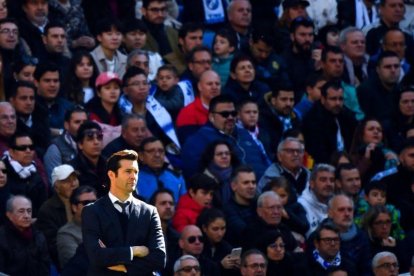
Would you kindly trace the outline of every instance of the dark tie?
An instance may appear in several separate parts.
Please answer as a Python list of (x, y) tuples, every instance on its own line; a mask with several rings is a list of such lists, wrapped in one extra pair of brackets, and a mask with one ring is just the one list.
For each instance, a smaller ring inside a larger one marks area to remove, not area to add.
[(119, 205), (121, 207), (122, 211), (122, 212), (120, 213), (125, 214), (129, 216), (129, 211), (128, 207), (130, 203), (129, 201), (123, 203), (123, 202), (118, 201), (114, 202)]

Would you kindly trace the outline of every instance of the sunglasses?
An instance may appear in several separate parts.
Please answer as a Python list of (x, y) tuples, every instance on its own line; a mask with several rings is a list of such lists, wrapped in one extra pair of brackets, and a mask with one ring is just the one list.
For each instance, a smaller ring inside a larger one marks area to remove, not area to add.
[(194, 266), (186, 266), (178, 270), (177, 272), (179, 272), (184, 271), (182, 272), (190, 273), (193, 269), (197, 272), (201, 271), (200, 270), (200, 266), (196, 265)]
[(236, 117), (237, 113), (237, 111), (223, 111), (219, 112), (213, 112), (217, 114), (218, 114), (224, 118), (228, 118), (230, 116), (234, 117), (232, 118)]
[(32, 57), (27, 55), (23, 55), (21, 59), (24, 64), (27, 65), (32, 65), (34, 66), (38, 64), (39, 62), (39, 61), (36, 57)]
[(28, 149), (31, 151), (35, 149), (35, 147), (32, 143), (32, 145), (17, 145), (13, 147), (14, 150), (21, 151), (26, 151)]
[(100, 141), (104, 140), (103, 139), (103, 135), (102, 131), (96, 130), (85, 130), (84, 132), (84, 136), (85, 136), (87, 140), (93, 140), (95, 138)]
[(87, 205), (95, 202), (95, 200), (80, 200), (82, 201), (77, 201), (78, 204), (83, 204), (81, 205), (86, 206)]
[(204, 239), (203, 236), (191, 236), (187, 238), (188, 243), (192, 244), (196, 242), (196, 240), (197, 240), (202, 243), (204, 243)]

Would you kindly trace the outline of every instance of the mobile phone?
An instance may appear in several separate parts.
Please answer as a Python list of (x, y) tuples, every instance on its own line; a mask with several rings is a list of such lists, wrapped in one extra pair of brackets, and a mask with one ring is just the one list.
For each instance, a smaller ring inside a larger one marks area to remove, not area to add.
[(242, 252), (242, 248), (240, 247), (236, 248), (233, 248), (231, 252), (230, 257), (235, 259), (240, 258)]

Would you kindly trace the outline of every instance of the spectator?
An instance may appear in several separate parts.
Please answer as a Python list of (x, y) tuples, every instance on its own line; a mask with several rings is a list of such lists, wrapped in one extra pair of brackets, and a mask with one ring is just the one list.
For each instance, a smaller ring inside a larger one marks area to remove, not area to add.
[(372, 260), (372, 270), (375, 276), (392, 275), (398, 275), (399, 267), (399, 265), (397, 257), (392, 253), (387, 251), (383, 251), (376, 254)]
[(234, 55), (237, 45), (237, 37), (229, 28), (224, 28), (219, 30), (215, 34), (213, 42), (213, 60), (212, 69), (218, 73), (222, 84), (226, 84), (229, 78), (230, 74), (230, 64), (233, 59)]
[(8, 150), (8, 146), (10, 137), (15, 133), (16, 129), (17, 119), (15, 110), (13, 106), (8, 102), (0, 102), (0, 155), (3, 155), (6, 150)]
[(240, 272), (242, 276), (263, 276), (267, 275), (267, 267), (268, 263), (266, 258), (264, 254), (258, 250), (254, 249), (252, 249), (243, 253), (241, 259)]
[(181, 276), (186, 275), (194, 270), (196, 272), (191, 275), (197, 276), (201, 276), (200, 271), (201, 269), (198, 260), (194, 256), (190, 255), (183, 255), (175, 262), (174, 267), (174, 276)]
[(336, 183), (335, 181), (336, 194), (341, 194), (342, 193), (350, 197), (353, 201), (355, 205), (356, 205), (360, 198), (360, 194), (362, 183), (366, 184), (366, 183), (362, 182), (361, 179), (360, 173), (356, 166), (350, 163), (345, 163), (343, 164), (339, 164), (336, 169), (335, 173)]
[(248, 46), (251, 33), (252, 15), (252, 8), (249, 0), (238, 0), (230, 2), (227, 8), (227, 14), (228, 20), (230, 27), (235, 33), (237, 37), (237, 49), (242, 51), (246, 50), (250, 46)]
[(374, 0), (369, 0), (367, 1), (352, 2), (346, 1), (338, 1), (337, 11), (338, 15), (338, 24), (341, 28), (345, 28), (350, 26), (354, 26), (361, 29), (370, 25), (378, 20), (378, 11)]
[(5, 164), (1, 159), (0, 162), (0, 203), (0, 213), (1, 211), (0, 218), (0, 225), (3, 225), (6, 221), (6, 217), (5, 213), (6, 209), (6, 202), (7, 200), (10, 196), (9, 188), (7, 185), (7, 170)]

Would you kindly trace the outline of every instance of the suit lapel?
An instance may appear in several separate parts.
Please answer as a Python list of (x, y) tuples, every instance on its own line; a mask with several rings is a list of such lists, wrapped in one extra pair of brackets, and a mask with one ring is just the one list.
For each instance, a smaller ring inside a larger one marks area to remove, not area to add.
[(113, 234), (114, 235), (117, 237), (121, 238), (123, 235), (120, 223), (119, 224), (119, 219), (116, 213), (114, 212), (117, 212), (110, 199), (108, 195), (106, 195), (103, 200), (103, 203), (105, 208), (103, 208), (103, 211), (106, 215), (111, 223), (112, 224), (115, 226), (112, 230), (114, 231)]

